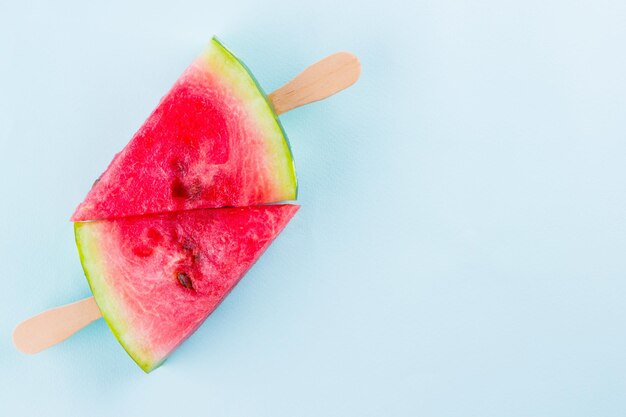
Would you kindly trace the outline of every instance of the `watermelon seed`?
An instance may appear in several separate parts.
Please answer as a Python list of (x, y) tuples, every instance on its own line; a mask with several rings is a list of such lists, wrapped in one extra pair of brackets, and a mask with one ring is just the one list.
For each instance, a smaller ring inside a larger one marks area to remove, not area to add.
[(195, 199), (201, 196), (203, 189), (201, 181), (197, 178), (191, 181), (191, 185), (186, 185), (179, 177), (173, 180), (171, 187), (171, 193), (174, 198), (183, 199)]
[(171, 190), (173, 198), (184, 198), (188, 197), (188, 192), (184, 184), (180, 179), (176, 178), (173, 182), (171, 186)]
[(183, 272), (179, 272), (177, 275), (178, 280), (181, 285), (188, 289), (193, 289), (193, 287), (192, 282), (190, 278), (187, 274)]
[(101, 176), (100, 176), (93, 182), (92, 187), (92, 188), (96, 186), (97, 183), (101, 180)]

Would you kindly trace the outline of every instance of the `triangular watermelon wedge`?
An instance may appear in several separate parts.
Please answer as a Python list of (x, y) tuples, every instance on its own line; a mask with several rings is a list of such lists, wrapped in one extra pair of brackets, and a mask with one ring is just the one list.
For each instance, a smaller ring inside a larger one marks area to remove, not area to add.
[(236, 207), (277, 202), (295, 199), (297, 187), (294, 165), (287, 139), (276, 114), (266, 96), (246, 67), (214, 37), (206, 49), (181, 76), (128, 144), (113, 160), (72, 216), (71, 221), (107, 219), (201, 208)]
[(105, 319), (122, 346), (144, 371), (149, 372), (160, 365), (174, 349), (190, 336), (227, 295), (280, 232), (296, 212), (300, 206), (283, 204), (232, 208), (194, 210), (119, 219), (75, 223), (76, 240), (84, 270), (97, 303)]

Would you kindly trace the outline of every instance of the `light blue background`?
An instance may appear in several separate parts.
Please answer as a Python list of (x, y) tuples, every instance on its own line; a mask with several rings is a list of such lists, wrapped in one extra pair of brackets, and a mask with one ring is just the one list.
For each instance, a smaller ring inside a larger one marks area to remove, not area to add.
[[(0, 7), (0, 251), (3, 287), (0, 293), (0, 415), (179, 416), (623, 416), (626, 412), (626, 3), (618, 0), (432, 1), (293, 1), (91, 2), (2, 1)], [(21, 355), (11, 345), (12, 328), (21, 320), (44, 309), (90, 295), (76, 253), (69, 216), (94, 181), (212, 34), (216, 34), (250, 66), (268, 92), (278, 87), (309, 64), (336, 50), (352, 50), (362, 59), (363, 73), (359, 83), (341, 95), (282, 116), (297, 162), (302, 210), (272, 247), (204, 326), (158, 370), (146, 376), (127, 356), (101, 320), (66, 342), (36, 356)]]

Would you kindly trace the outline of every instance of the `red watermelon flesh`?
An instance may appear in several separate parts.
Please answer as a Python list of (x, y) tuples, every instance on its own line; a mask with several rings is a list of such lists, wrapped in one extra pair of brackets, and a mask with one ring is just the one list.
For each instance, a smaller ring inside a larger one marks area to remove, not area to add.
[(97, 303), (106, 321), (124, 348), (141, 368), (149, 372), (161, 364), (173, 350), (189, 337), (226, 296), (282, 230), (300, 206), (283, 204), (219, 209), (204, 209), (118, 219), (75, 223), (76, 240), (84, 270)]
[(107, 169), (95, 183), (72, 217), (72, 221), (107, 219), (201, 208), (234, 207), (269, 203), (295, 199), (297, 186), (293, 161), (286, 137), (277, 116), (267, 98), (247, 68), (214, 37), (205, 50), (182, 75), (128, 144), (113, 160)]

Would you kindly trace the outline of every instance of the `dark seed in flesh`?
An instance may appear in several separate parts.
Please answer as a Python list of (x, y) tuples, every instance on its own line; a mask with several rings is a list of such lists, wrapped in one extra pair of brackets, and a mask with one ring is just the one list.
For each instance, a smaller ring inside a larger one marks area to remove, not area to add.
[(177, 178), (173, 182), (171, 186), (171, 190), (173, 198), (183, 199), (188, 197), (188, 191), (185, 185), (181, 180)]
[(183, 272), (179, 272), (177, 275), (178, 280), (181, 285), (188, 289), (193, 289), (193, 287), (192, 282), (190, 278), (187, 274)]

